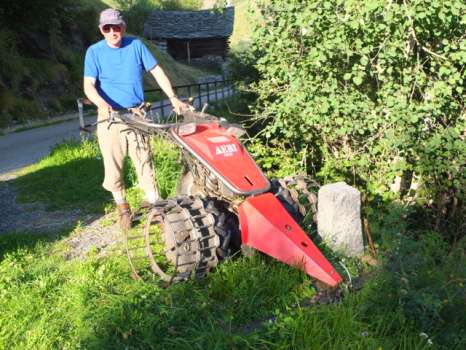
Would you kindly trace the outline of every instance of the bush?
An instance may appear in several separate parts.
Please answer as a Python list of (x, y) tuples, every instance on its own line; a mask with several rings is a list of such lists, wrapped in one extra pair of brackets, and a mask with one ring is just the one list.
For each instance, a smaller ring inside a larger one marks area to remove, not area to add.
[(385, 265), (363, 290), (361, 308), (363, 319), (371, 320), (377, 315), (390, 314), (396, 310), (402, 314), (403, 318), (393, 320), (391, 325), (392, 331), (403, 327), (403, 323), (415, 325), (422, 332), (421, 336), (431, 340), (438, 348), (447, 349), (462, 349), (466, 344), (466, 337), (463, 331), (466, 326), (466, 320), (464, 316), (464, 286), (466, 282), (466, 239), (461, 240), (451, 251), (440, 236), (434, 232), (423, 235), (419, 240), (414, 240), (408, 236), (399, 233), (395, 236), (387, 237), (391, 246), (390, 252), (385, 258)]
[[(326, 179), (342, 179), (375, 193), (385, 193), (396, 176), (414, 175), (420, 185), (418, 194), (428, 203), (437, 202), (439, 197), (445, 198), (437, 207), (437, 214), (444, 213), (447, 206), (455, 201), (461, 205), (466, 190), (466, 161), (465, 132), (466, 128), (465, 87), (466, 43), (463, 36), (466, 31), (466, 3), (458, 0), (435, 2), (419, 0), (387, 3), (374, 1), (307, 1), (261, 0), (257, 2), (264, 21), (256, 26), (253, 36), (253, 51), (258, 59), (256, 65), (260, 79), (251, 86), (258, 97), (257, 110), (258, 118), (267, 121), (265, 138), (279, 138), (291, 143), (300, 155), (307, 158), (308, 172), (313, 169)], [(313, 151), (302, 152), (307, 147)]]
[(33, 118), (44, 117), (51, 111), (58, 113), (64, 112), (68, 101), (81, 93), (84, 47), (96, 40), (97, 9), (93, 6), (69, 1), (53, 2), (48, 0), (15, 2), (9, 0), (0, 4), (0, 125), (7, 126), (13, 122), (22, 122)]

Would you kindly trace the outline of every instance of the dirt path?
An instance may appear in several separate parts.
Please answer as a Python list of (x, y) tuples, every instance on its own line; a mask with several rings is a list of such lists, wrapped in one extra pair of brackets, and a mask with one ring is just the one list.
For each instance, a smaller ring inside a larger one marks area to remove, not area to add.
[(0, 209), (2, 207), (0, 221), (0, 232), (52, 232), (64, 227), (72, 225), (78, 221), (90, 221), (91, 215), (82, 215), (79, 210), (67, 211), (68, 212), (61, 211), (47, 212), (42, 204), (20, 204), (16, 202), (16, 195), (10, 185), (5, 183), (0, 185)]
[(1, 210), (0, 221), (0, 239), (2, 234), (9, 233), (42, 233), (59, 232), (62, 230), (69, 230), (71, 234), (70, 238), (65, 238), (70, 248), (66, 255), (68, 259), (77, 258), (85, 258), (90, 250), (94, 250), (99, 254), (104, 254), (108, 248), (122, 241), (121, 233), (114, 214), (100, 215), (83, 214), (80, 210), (62, 211), (47, 211), (43, 205), (35, 203), (25, 204), (18, 203), (16, 200), (16, 195), (12, 187), (7, 182), (0, 182), (0, 206)]

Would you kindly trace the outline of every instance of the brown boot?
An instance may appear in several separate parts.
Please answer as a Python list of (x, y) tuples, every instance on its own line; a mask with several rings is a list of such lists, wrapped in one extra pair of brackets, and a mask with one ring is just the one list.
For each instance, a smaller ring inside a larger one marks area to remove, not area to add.
[(117, 204), (117, 208), (119, 217), (119, 223), (122, 230), (125, 231), (129, 230), (131, 227), (132, 222), (131, 219), (131, 211), (128, 203), (123, 203), (121, 204)]

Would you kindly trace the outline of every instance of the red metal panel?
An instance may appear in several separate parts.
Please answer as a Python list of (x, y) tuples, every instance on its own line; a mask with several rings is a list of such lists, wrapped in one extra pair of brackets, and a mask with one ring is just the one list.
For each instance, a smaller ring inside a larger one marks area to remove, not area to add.
[(243, 243), (256, 249), (289, 265), (297, 266), (311, 276), (331, 286), (336, 286), (342, 281), (341, 277), (310, 239), (293, 219), (275, 196), (269, 192), (258, 196), (247, 198), (239, 207), (239, 218), (241, 229)]
[(195, 154), (202, 159), (234, 189), (238, 193), (248, 193), (266, 191), (269, 187), (269, 182), (236, 137), (222, 128), (216, 123), (210, 124), (198, 124), (195, 133), (184, 136), (177, 134), (177, 138)]

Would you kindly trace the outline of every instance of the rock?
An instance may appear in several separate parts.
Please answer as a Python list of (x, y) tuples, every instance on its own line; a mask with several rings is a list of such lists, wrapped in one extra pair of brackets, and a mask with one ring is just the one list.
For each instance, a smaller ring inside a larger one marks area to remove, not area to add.
[(327, 244), (333, 249), (341, 252), (348, 256), (359, 256), (363, 254), (364, 247), (363, 240), (360, 210), (361, 202), (359, 191), (343, 182), (339, 182), (321, 187), (318, 193), (318, 211), (317, 215), (318, 233)]

